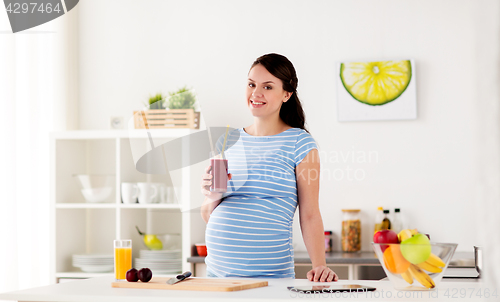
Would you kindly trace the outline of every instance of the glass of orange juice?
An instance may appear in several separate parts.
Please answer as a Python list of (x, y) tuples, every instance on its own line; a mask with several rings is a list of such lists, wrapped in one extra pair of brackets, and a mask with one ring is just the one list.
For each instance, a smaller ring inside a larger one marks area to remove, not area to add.
[(132, 240), (114, 240), (114, 256), (115, 278), (118, 280), (126, 280), (126, 272), (132, 268)]

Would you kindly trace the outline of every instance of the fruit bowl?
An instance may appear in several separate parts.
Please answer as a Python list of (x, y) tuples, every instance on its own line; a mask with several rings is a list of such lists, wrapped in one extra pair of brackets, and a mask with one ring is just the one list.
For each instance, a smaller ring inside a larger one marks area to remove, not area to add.
[[(150, 250), (174, 250), (181, 249), (181, 238), (180, 234), (149, 234), (143, 236), (143, 245)], [(145, 241), (146, 236), (151, 236), (151, 238), (147, 238)]]
[(181, 235), (179, 234), (156, 234), (157, 238), (161, 241), (163, 246), (161, 250), (174, 250), (181, 249)]
[(181, 235), (173, 233), (165, 234), (149, 234), (142, 232), (136, 225), (136, 229), (141, 237), (142, 236), (144, 246), (150, 250), (174, 250), (181, 249)]
[(87, 202), (96, 203), (105, 201), (112, 195), (115, 182), (114, 175), (102, 175), (80, 174), (72, 175), (77, 181), (80, 186), (82, 194)]
[[(437, 288), (450, 261), (458, 244), (450, 243), (410, 244), (405, 245), (392, 243), (372, 243), (375, 252), (387, 276), (396, 290), (409, 291), (424, 291), (433, 290)], [(421, 262), (422, 258), (426, 260)]]

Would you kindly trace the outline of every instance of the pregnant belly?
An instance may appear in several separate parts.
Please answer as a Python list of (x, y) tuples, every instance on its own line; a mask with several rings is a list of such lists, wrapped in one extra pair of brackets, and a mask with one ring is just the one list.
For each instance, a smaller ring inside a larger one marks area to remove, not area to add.
[(267, 258), (271, 255), (274, 257), (286, 257), (291, 255), (291, 235), (290, 226), (280, 222), (274, 222), (257, 217), (244, 217), (241, 215), (230, 215), (222, 209), (213, 212), (207, 225), (206, 236), (207, 249), (215, 254), (237, 257), (245, 259)]
[(211, 261), (221, 264), (226, 264), (232, 267), (236, 267), (243, 268), (247, 266), (256, 266), (258, 267), (271, 265), (276, 266), (283, 266), (293, 261), (291, 243), (289, 236), (282, 234), (268, 234), (264, 235), (258, 234), (229, 233), (224, 230), (216, 230), (209, 228), (206, 233), (206, 243), (209, 257)]

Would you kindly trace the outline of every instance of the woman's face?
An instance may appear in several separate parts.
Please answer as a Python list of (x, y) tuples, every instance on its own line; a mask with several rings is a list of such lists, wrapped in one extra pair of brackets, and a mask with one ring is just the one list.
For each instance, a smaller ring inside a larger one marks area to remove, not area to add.
[(281, 80), (277, 78), (267, 71), (263, 65), (259, 64), (251, 69), (248, 76), (248, 80), (246, 92), (247, 104), (251, 111), (253, 116), (258, 117), (262, 117), (271, 116), (277, 114), (279, 117), (279, 111), (283, 102), (288, 100), (292, 93), (282, 89), (283, 85)]

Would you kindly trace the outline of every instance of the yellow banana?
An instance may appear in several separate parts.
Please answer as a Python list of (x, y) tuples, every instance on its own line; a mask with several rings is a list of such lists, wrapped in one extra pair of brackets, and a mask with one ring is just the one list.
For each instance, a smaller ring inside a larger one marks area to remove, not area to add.
[(445, 267), (445, 263), (442, 261), (443, 260), (434, 254), (432, 252), (430, 256), (426, 261), (426, 262), (432, 265), (437, 267), (441, 267), (443, 268)]
[(416, 229), (411, 229), (410, 231), (412, 235), (414, 235), (418, 233), (418, 230)]
[(398, 238), (400, 242), (401, 242), (407, 239), (412, 237), (413, 236), (411, 232), (411, 230), (407, 229), (400, 231), (398, 235)]
[(406, 282), (410, 284), (413, 284), (413, 278), (410, 272), (409, 271), (409, 270), (404, 271), (406, 272), (401, 273), (401, 275)]
[(413, 278), (414, 278), (421, 284), (425, 287), (430, 288), (434, 288), (435, 284), (431, 277), (429, 276), (417, 266), (413, 264), (411, 264), (409, 268), (409, 271)]
[(426, 261), (418, 264), (417, 265), (418, 267), (431, 273), (438, 273), (442, 272), (442, 270), (441, 268), (429, 263), (429, 262)]

